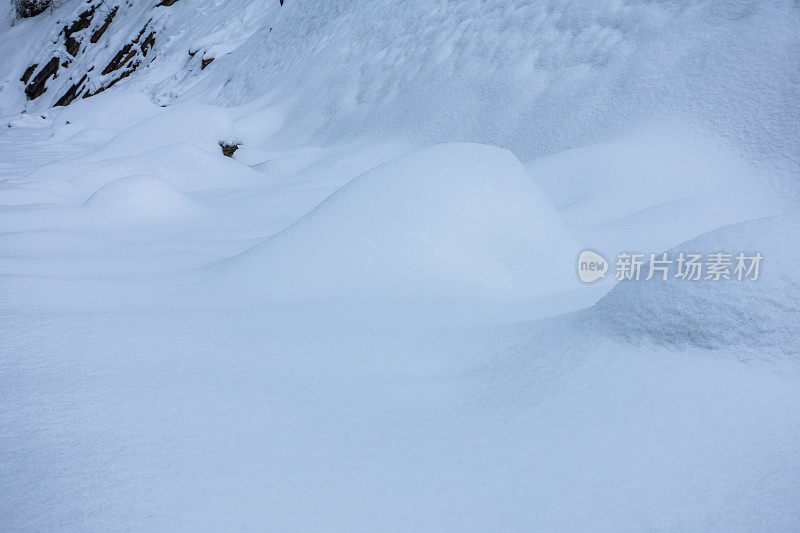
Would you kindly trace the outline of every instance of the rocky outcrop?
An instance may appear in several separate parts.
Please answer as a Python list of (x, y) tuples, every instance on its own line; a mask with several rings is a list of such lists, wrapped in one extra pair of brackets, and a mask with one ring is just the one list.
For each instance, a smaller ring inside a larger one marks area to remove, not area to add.
[[(64, 106), (79, 98), (84, 98), (102, 92), (127, 77), (152, 59), (152, 51), (156, 43), (160, 26), (154, 22), (152, 17), (138, 23), (122, 16), (131, 5), (122, 1), (93, 0), (83, 6), (66, 24), (56, 20), (61, 29), (55, 29), (52, 46), (48, 46), (47, 56), (31, 64), (21, 73), (20, 80), (25, 86), (25, 94), (29, 100), (36, 100), (48, 91), (55, 92), (50, 105)], [(172, 6), (177, 0), (166, 0), (156, 4), (151, 9)]]
[(13, 5), (18, 16), (22, 18), (27, 18), (35, 16), (45, 11), (51, 4), (51, 0), (13, 0), (12, 5)]
[[(59, 67), (59, 59), (56, 57), (52, 57), (32, 79), (25, 89), (26, 96), (31, 100), (35, 99), (42, 95), (47, 89), (46, 84), (49, 79), (56, 77)], [(36, 64), (27, 69), (25, 74), (29, 75), (30, 70), (35, 69)]]

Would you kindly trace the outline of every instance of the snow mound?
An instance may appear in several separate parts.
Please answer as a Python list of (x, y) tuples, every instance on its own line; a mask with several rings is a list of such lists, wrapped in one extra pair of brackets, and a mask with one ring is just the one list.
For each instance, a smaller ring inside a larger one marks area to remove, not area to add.
[(6, 125), (9, 128), (46, 128), (52, 126), (52, 120), (46, 113), (36, 114), (23, 113), (8, 121)]
[(94, 155), (96, 160), (135, 155), (167, 145), (178, 143), (189, 143), (209, 152), (221, 153), (220, 141), (235, 142), (234, 123), (226, 109), (202, 105), (192, 105), (169, 110), (155, 116), (143, 120), (124, 130)]
[(233, 259), (231, 276), (241, 279), (249, 287), (255, 283), (275, 298), (362, 296), (412, 297), (417, 296), (512, 300), (525, 299), (574, 286), (573, 262), (581, 248), (562, 224), (554, 208), (529, 177), (520, 162), (507, 150), (478, 144), (456, 143), (434, 146), (393, 160), (368, 171), (336, 192), (303, 219), (280, 234)]
[(187, 198), (167, 181), (156, 176), (140, 175), (133, 175), (116, 180), (100, 188), (85, 202), (84, 206), (109, 221), (117, 220), (146, 221), (181, 218), (198, 214), (202, 208)]
[(659, 343), (674, 345), (693, 345), (709, 348), (719, 348), (727, 346), (747, 346), (762, 349), (772, 348), (784, 353), (797, 353), (800, 346), (800, 274), (797, 268), (800, 252), (796, 246), (787, 246), (786, 236), (800, 233), (800, 217), (792, 215), (757, 220), (728, 226), (693, 239), (673, 249), (670, 254), (673, 259), (680, 252), (705, 254), (721, 252), (735, 255), (742, 252), (749, 256), (759, 253), (763, 256), (758, 280), (712, 280), (692, 281), (670, 278), (666, 281), (655, 278), (650, 281), (623, 281), (588, 311), (591, 322), (632, 339), (652, 339)]
[(91, 192), (108, 183), (122, 177), (138, 173), (156, 175), (168, 181), (177, 189), (184, 192), (212, 189), (262, 186), (270, 182), (263, 174), (222, 155), (212, 154), (194, 145), (183, 143), (177, 143), (128, 158), (124, 158), (79, 174), (69, 180), (82, 190)]
[(53, 139), (57, 141), (69, 139), (77, 140), (75, 135), (89, 131), (96, 130), (111, 131), (129, 127), (158, 114), (162, 109), (155, 105), (143, 94), (121, 92), (117, 91), (113, 93), (103, 93), (93, 96), (91, 100), (81, 99), (77, 100), (65, 108), (57, 108), (57, 116), (55, 120), (58, 127), (54, 132)]
[(710, 137), (697, 132), (674, 129), (668, 133), (645, 131), (603, 143), (571, 149), (527, 162), (526, 168), (568, 221), (583, 224), (597, 224), (612, 221), (658, 205), (678, 200), (706, 198), (725, 202), (732, 210), (745, 210), (761, 192), (755, 184), (751, 169), (739, 155)]

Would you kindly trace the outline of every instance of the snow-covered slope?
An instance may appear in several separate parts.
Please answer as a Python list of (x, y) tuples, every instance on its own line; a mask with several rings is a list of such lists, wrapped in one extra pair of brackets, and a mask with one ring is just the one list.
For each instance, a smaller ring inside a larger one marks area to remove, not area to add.
[[(86, 74), (93, 88), (107, 85), (109, 75), (98, 74), (124, 45), (134, 40), (145, 24), (155, 35), (151, 54), (131, 61), (141, 63), (119, 86), (147, 91), (161, 104), (190, 98), (226, 106), (250, 103), (259, 97), (283, 110), (283, 140), (340, 139), (369, 134), (410, 134), (430, 140), (471, 140), (512, 148), (523, 159), (595, 142), (650, 121), (672, 120), (713, 130), (754, 155), (797, 162), (795, 128), (799, 113), (795, 104), (800, 89), (797, 29), (800, 15), (792, 0), (715, 2), (590, 2), (561, 0), (476, 2), (463, 0), (434, 4), (421, 0), (398, 3), (362, 0), (340, 4), (323, 1), (252, 2), (245, 0), (181, 0), (170, 6), (157, 6), (157, 0), (101, 2), (88, 28), (74, 35), (83, 42), (75, 58), (65, 51), (63, 28), (95, 3), (69, 0), (50, 14), (21, 22), (4, 31), (2, 76), (5, 95), (21, 92), (19, 78), (31, 63), (43, 64), (55, 55), (71, 61), (40, 102), (51, 106), (70, 85)], [(120, 10), (96, 44), (89, 42), (93, 29), (105, 22), (102, 12)], [(13, 102), (17, 112), (24, 101), (3, 96), (4, 107)], [(200, 62), (215, 58), (202, 72)]]

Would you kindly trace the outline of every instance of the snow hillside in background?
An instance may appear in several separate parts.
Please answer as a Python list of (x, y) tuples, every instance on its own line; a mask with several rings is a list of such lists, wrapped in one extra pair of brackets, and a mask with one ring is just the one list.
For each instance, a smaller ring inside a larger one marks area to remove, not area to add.
[[(800, 286), (797, 245), (800, 183), (800, 11), (796, 1), (398, 1), (63, 0), (32, 18), (17, 19), (6, 1), (0, 29), (0, 530), (502, 530), (634, 530), (793, 531), (800, 527)], [(622, 253), (759, 253), (764, 257), (758, 281), (615, 280), (613, 259)], [(583, 285), (576, 272), (578, 255), (588, 248), (612, 262), (604, 280)]]

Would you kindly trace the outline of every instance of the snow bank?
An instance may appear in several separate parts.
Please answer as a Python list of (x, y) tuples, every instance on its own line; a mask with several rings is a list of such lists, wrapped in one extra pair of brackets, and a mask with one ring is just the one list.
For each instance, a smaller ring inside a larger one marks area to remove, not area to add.
[(675, 257), (679, 253), (722, 253), (754, 255), (758, 251), (763, 257), (758, 280), (689, 281), (678, 279), (622, 282), (586, 313), (590, 322), (602, 329), (633, 339), (650, 339), (670, 345), (696, 345), (702, 347), (748, 346), (760, 349), (774, 349), (781, 353), (797, 353), (800, 348), (800, 273), (796, 267), (800, 262), (800, 250), (787, 244), (786, 238), (800, 233), (800, 217), (794, 215), (762, 219), (728, 226), (693, 239), (675, 248), (669, 256)]
[(166, 219), (178, 219), (198, 214), (202, 208), (188, 199), (167, 181), (156, 176), (134, 175), (113, 181), (98, 190), (84, 204), (91, 212), (102, 217), (101, 220), (112, 221), (131, 221), (160, 222)]
[(53, 140), (60, 141), (72, 138), (78, 134), (90, 130), (103, 130), (111, 132), (126, 128), (158, 114), (164, 111), (151, 102), (149, 98), (142, 94), (115, 91), (96, 95), (89, 100), (81, 99), (75, 101), (67, 107), (54, 110), (56, 114), (55, 123), (58, 126), (53, 133)]
[(666, 134), (659, 132), (641, 131), (636, 134), (594, 145), (576, 148), (536, 159), (526, 164), (528, 170), (567, 220), (579, 224), (597, 224), (612, 221), (661, 204), (686, 199), (707, 199), (723, 202), (733, 210), (746, 211), (756, 197), (764, 197), (764, 186), (757, 186), (753, 168), (737, 154), (707, 134), (677, 129)]
[(183, 192), (240, 187), (251, 187), (268, 184), (270, 180), (264, 175), (220, 154), (213, 154), (194, 145), (183, 143), (178, 143), (130, 157), (120, 159), (90, 170), (77, 173), (70, 181), (82, 190), (91, 192), (108, 183), (125, 176), (138, 173), (156, 175), (170, 182), (172, 186)]
[(236, 135), (234, 131), (234, 123), (228, 111), (212, 106), (191, 105), (172, 109), (141, 121), (124, 130), (106, 145), (98, 150), (93, 156), (97, 160), (138, 154), (175, 143), (188, 143), (212, 153), (221, 153), (220, 140), (231, 143), (236, 141)]
[(581, 248), (560, 222), (556, 211), (531, 180), (518, 160), (508, 151), (483, 145), (460, 143), (435, 146), (385, 163), (350, 182), (286, 231), (230, 261), (231, 276), (276, 298), (333, 297), (342, 295), (438, 296), (497, 299), (524, 299), (565, 289), (575, 283), (573, 262)]
[(793, 195), (769, 173), (743, 158), (724, 141), (706, 132), (674, 127), (668, 134), (643, 128), (636, 133), (601, 143), (556, 153), (526, 163), (526, 168), (580, 239), (609, 257), (635, 250), (656, 251), (668, 249), (699, 235), (730, 224), (769, 216), (795, 207), (789, 203)]

